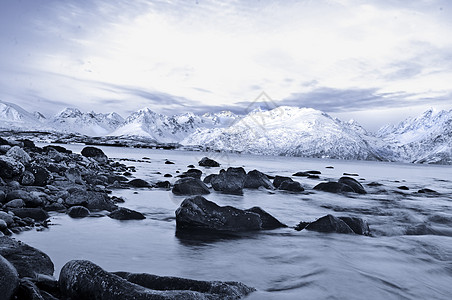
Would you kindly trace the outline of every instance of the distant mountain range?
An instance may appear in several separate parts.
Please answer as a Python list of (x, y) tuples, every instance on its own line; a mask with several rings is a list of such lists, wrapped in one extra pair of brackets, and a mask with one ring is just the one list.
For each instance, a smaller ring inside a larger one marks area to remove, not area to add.
[(75, 108), (68, 108), (51, 118), (47, 118), (38, 112), (30, 113), (15, 104), (0, 101), (0, 128), (20, 130), (48, 131), (66, 133), (75, 133), (88, 136), (117, 137), (131, 138), (136, 137), (144, 137), (157, 143), (176, 143), (186, 146), (199, 146), (207, 150), (232, 151), (259, 154), (329, 158), (398, 161), (425, 163), (452, 164), (452, 111), (440, 111), (428, 110), (418, 117), (406, 119), (398, 124), (385, 126), (375, 133), (369, 133), (355, 121), (344, 122), (325, 113), (314, 109), (282, 106), (266, 112), (258, 109), (242, 116), (227, 111), (197, 115), (190, 113), (168, 116), (154, 112), (148, 108), (141, 109), (133, 113), (125, 119), (115, 112), (106, 114), (92, 112), (84, 113)]

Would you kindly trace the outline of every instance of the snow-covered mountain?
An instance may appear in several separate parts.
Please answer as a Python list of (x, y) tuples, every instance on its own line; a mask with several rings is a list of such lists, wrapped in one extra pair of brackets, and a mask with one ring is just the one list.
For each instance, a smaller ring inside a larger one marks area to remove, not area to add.
[(75, 108), (66, 108), (51, 119), (48, 123), (54, 128), (69, 132), (73, 132), (93, 136), (103, 136), (113, 131), (121, 125), (125, 121), (118, 113), (111, 113), (105, 114), (92, 112), (84, 113)]
[(38, 113), (40, 115), (30, 113), (17, 105), (12, 103), (6, 102), (0, 100), (0, 128), (8, 129), (25, 130), (37, 130), (43, 127), (42, 121), (41, 123), (42, 118), (46, 118), (42, 114)]
[(399, 154), (399, 160), (405, 160), (413, 162), (426, 163), (452, 164), (452, 110), (447, 111), (430, 109), (425, 112), (421, 115), (415, 118), (409, 118), (396, 125), (388, 125), (381, 128), (375, 135), (387, 143), (395, 152)]

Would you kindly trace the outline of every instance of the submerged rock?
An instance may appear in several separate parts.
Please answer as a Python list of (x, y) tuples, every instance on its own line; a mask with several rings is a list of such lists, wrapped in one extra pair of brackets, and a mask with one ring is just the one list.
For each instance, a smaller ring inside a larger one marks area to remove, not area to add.
[(235, 168), (230, 166), (226, 171), (222, 170), (218, 175), (212, 178), (210, 182), (215, 191), (219, 191), (230, 194), (242, 194), (245, 182), (246, 174), (245, 170), (241, 167)]
[(246, 175), (244, 184), (244, 188), (247, 188), (256, 189), (260, 187), (263, 187), (267, 189), (274, 189), (274, 187), (272, 183), (265, 174), (257, 170), (251, 170), (253, 171), (249, 171)]
[(207, 157), (204, 157), (198, 162), (199, 166), (208, 167), (220, 167), (220, 164), (214, 160)]
[(273, 184), (275, 188), (279, 188), (282, 182), (287, 181), (293, 181), (292, 178), (283, 176), (277, 176), (279, 175), (275, 176), (274, 181), (273, 179)]
[(108, 216), (111, 218), (119, 220), (140, 220), (145, 219), (145, 216), (141, 213), (124, 207), (120, 207), (115, 210), (111, 212)]
[(173, 187), (172, 192), (177, 195), (198, 195), (209, 194), (210, 192), (207, 186), (199, 179), (191, 177), (185, 177), (180, 179), (175, 182)]

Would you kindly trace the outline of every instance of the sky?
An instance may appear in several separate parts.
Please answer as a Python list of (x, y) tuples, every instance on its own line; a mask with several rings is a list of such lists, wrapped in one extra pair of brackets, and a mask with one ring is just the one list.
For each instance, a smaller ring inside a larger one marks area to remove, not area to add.
[[(17, 104), (29, 111), (39, 111), (50, 117), (67, 107), (76, 107), (84, 111), (106, 112), (115, 111), (125, 117), (132, 112), (145, 107), (168, 115), (190, 111), (199, 113), (229, 110), (242, 115), (255, 106), (271, 107), (286, 105), (319, 109), (343, 120), (355, 119), (367, 129), (374, 130), (387, 123), (397, 122), (409, 116), (415, 116), (429, 108), (452, 109), (452, 1), (430, 0), (407, 1), (399, 0), (308, 0), (228, 1), (206, 0), (155, 0), (0, 0), (0, 100)], [(262, 91), (270, 98), (262, 97)]]

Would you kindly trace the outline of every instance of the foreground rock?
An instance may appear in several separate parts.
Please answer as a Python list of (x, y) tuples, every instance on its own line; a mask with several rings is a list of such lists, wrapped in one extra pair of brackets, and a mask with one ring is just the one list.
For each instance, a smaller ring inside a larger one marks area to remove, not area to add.
[(185, 177), (180, 179), (175, 182), (173, 187), (172, 192), (177, 195), (198, 195), (209, 194), (210, 192), (207, 186), (199, 179), (191, 177)]
[(206, 199), (202, 196), (188, 197), (182, 202), (180, 206), (176, 211), (176, 227), (180, 230), (198, 230), (221, 231), (230, 232), (253, 231), (265, 229), (272, 229), (285, 226), (265, 211), (257, 207), (247, 210), (243, 210), (228, 206), (219, 206), (215, 203)]
[(218, 175), (211, 178), (210, 182), (214, 190), (219, 191), (230, 194), (243, 194), (243, 190), (245, 182), (246, 177), (246, 173), (244, 169), (240, 167), (237, 168), (231, 167), (226, 170), (227, 171), (221, 170)]
[(90, 214), (90, 210), (83, 206), (74, 206), (70, 208), (69, 209), (67, 212), (68, 215), (73, 218), (81, 218), (88, 217)]
[(204, 157), (198, 162), (199, 166), (208, 167), (220, 167), (220, 164), (214, 160), (207, 157)]
[(64, 201), (67, 206), (84, 206), (91, 210), (105, 210), (110, 211), (115, 210), (116, 206), (106, 193), (102, 192), (88, 191), (87, 190), (75, 189), (70, 194)]
[(111, 212), (108, 216), (111, 218), (119, 220), (140, 220), (145, 219), (145, 216), (141, 213), (127, 208), (121, 207), (120, 207), (115, 210)]
[(0, 295), (1, 299), (7, 299), (5, 300), (11, 299), (19, 284), (19, 278), (18, 274), (16, 270), (9, 261), (5, 259), (1, 254), (0, 257)]
[[(255, 290), (240, 283), (205, 282), (193, 281), (184, 279), (165, 277), (154, 277), (151, 275), (142, 274), (136, 275), (125, 273), (118, 273), (126, 278), (123, 278), (112, 273), (107, 272), (93, 263), (85, 260), (74, 260), (65, 264), (60, 273), (59, 282), (62, 296), (67, 299), (129, 300), (148, 299), (191, 299), (195, 300), (204, 299), (240, 299)], [(184, 288), (192, 286), (194, 290)], [(131, 281), (124, 279), (129, 277)]]
[(265, 174), (257, 170), (251, 170), (253, 171), (249, 171), (245, 178), (244, 188), (247, 188), (256, 189), (260, 187), (263, 187), (267, 189), (274, 189), (274, 187), (272, 183)]
[(309, 230), (326, 233), (338, 233), (351, 234), (370, 235), (370, 230), (368, 225), (366, 221), (360, 218), (350, 217), (339, 217), (339, 218), (329, 214), (311, 223), (307, 222), (301, 222), (297, 225), (295, 229), (299, 231), (304, 229)]
[(99, 163), (104, 164), (108, 162), (108, 158), (102, 150), (98, 148), (89, 146), (84, 148), (83, 148), (81, 152), (82, 155), (89, 158), (93, 158), (95, 160)]

